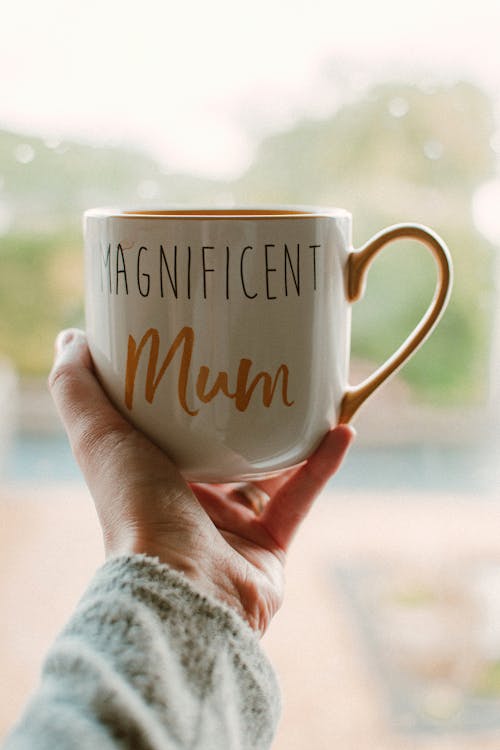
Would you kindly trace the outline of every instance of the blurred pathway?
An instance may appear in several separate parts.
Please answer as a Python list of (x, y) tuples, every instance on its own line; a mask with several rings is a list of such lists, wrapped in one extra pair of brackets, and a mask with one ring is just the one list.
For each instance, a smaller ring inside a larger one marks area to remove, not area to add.
[[(377, 495), (339, 491), (334, 495), (330, 491), (321, 498), (291, 550), (287, 574), (288, 586), (284, 605), (264, 639), (264, 645), (279, 674), (283, 690), (284, 712), (273, 750), (474, 750), (500, 747), (500, 734), (417, 735), (394, 728), (386, 696), (376, 672), (370, 667), (350, 606), (333, 573), (334, 567), (364, 565), (367, 569), (383, 566), (396, 570), (425, 569), (439, 578), (442, 571), (458, 566), (462, 571), (483, 562), (500, 564), (500, 504), (493, 501), (443, 495), (421, 497), (417, 494)], [(0, 492), (0, 607), (0, 638), (2, 677), (0, 684), (0, 737), (16, 718), (30, 690), (35, 686), (41, 659), (52, 640), (69, 615), (97, 565), (102, 561), (100, 532), (88, 494), (81, 484), (49, 488), (14, 485)]]

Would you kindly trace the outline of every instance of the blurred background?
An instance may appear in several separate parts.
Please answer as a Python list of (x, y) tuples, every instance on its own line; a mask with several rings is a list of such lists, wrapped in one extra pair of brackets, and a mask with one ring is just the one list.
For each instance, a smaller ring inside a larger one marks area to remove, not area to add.
[[(365, 406), (357, 421), (358, 439), (344, 467), (321, 498), (291, 554), (287, 601), (264, 643), (282, 679), (285, 708), (275, 747), (354, 750), (461, 749), (498, 747), (500, 739), (500, 427), (500, 261), (500, 68), (497, 51), (500, 8), (496, 0), (408, 4), (394, 1), (334, 3), (329, 0), (255, 0), (251, 5), (227, 0), (179, 4), (145, 0), (141, 4), (20, 0), (6, 5), (0, 33), (0, 597), (0, 655), (4, 676), (0, 690), (0, 736), (9, 728), (34, 684), (44, 652), (102, 558), (97, 521), (46, 390), (55, 336), (63, 326), (84, 326), (81, 212), (92, 206), (319, 204), (345, 207), (353, 213), (355, 247), (387, 224), (413, 220), (432, 226), (447, 242), (454, 258), (455, 284), (451, 303), (437, 331), (408, 365)], [(370, 271), (367, 294), (353, 309), (351, 380), (358, 383), (393, 351), (421, 317), (433, 294), (435, 273), (432, 259), (417, 245), (400, 241), (385, 251)]]

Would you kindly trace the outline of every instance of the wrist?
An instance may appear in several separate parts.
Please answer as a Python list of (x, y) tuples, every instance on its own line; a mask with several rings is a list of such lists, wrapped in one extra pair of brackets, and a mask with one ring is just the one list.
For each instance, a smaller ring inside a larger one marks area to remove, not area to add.
[(254, 630), (261, 631), (260, 625), (249, 616), (242, 602), (241, 594), (232, 577), (226, 572), (230, 567), (222, 562), (217, 563), (214, 559), (213, 551), (210, 555), (203, 555), (202, 550), (198, 549), (195, 557), (184, 552), (167, 547), (157, 540), (150, 539), (141, 534), (129, 532), (120, 535), (120, 539), (114, 538), (105, 544), (106, 558), (109, 559), (121, 556), (136, 555), (143, 555), (153, 559), (175, 571), (183, 574), (195, 590), (200, 594), (227, 606), (249, 625)]

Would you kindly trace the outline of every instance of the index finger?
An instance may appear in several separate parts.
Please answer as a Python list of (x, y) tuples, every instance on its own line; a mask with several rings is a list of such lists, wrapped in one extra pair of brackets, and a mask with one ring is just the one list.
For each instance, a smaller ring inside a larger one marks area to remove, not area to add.
[(285, 485), (304, 463), (303, 461), (301, 464), (292, 468), (284, 470), (274, 476), (265, 479), (254, 481), (253, 484), (266, 492), (271, 497), (276, 494), (281, 487)]
[(341, 425), (329, 431), (313, 455), (299, 468), (294, 473), (270, 500), (264, 509), (259, 519), (273, 538), (282, 549), (286, 550), (301, 523), (307, 515), (315, 499), (328, 481), (339, 468), (355, 435), (354, 431), (349, 425)]

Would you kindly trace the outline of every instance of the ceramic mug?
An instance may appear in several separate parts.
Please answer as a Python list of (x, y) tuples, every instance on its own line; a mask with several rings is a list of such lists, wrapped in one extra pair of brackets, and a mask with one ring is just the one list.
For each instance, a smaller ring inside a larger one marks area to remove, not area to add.
[[(431, 229), (415, 224), (400, 224), (383, 230), (357, 251), (351, 245), (351, 214), (339, 209), (275, 208), (259, 209), (137, 211), (97, 209), (85, 213), (86, 295), (86, 324), (90, 350), (99, 380), (118, 409), (170, 456), (186, 479), (200, 481), (236, 481), (260, 478), (300, 463), (310, 455), (333, 424), (349, 422), (364, 400), (410, 356), (431, 332), (446, 306), (451, 288), (451, 260), (445, 244)], [(423, 319), (395, 354), (360, 385), (348, 385), (351, 305), (361, 297), (369, 264), (383, 246), (399, 238), (420, 240), (431, 252), (437, 264), (436, 293)]]

